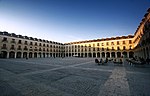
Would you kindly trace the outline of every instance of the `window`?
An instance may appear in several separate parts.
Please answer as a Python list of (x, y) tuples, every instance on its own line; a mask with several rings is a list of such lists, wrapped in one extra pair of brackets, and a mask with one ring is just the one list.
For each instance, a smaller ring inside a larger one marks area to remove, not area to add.
[(101, 46), (104, 46), (104, 43), (101, 43)]
[(2, 41), (3, 42), (7, 41), (7, 38), (5, 36)]
[(41, 46), (41, 43), (39, 43), (39, 46)]
[(35, 46), (37, 46), (37, 42), (35, 42)]
[(114, 45), (114, 42), (111, 42), (111, 45)]
[(7, 49), (6, 44), (3, 44), (2, 49)]
[(109, 51), (109, 48), (107, 46), (107, 51)]
[(97, 48), (97, 51), (100, 51), (100, 48)]
[(125, 44), (125, 41), (123, 41), (123, 44)]
[(114, 47), (112, 47), (112, 50), (114, 50)]
[(93, 51), (95, 51), (95, 48), (93, 48)]
[(109, 42), (107, 42), (106, 44), (108, 47), (109, 43)]
[(91, 47), (91, 44), (89, 44), (89, 47)]
[(99, 46), (99, 43), (97, 43), (97, 46)]
[(27, 45), (27, 41), (25, 41), (25, 45)]
[(129, 44), (132, 44), (132, 40), (129, 40)]
[(31, 45), (34, 43), (30, 42), (30, 46)]
[(127, 47), (123, 46), (123, 50), (126, 50), (126, 48)]
[(21, 40), (20, 41), (19, 39), (18, 44), (21, 44)]
[(14, 45), (13, 46), (12, 44), (10, 49), (14, 50), (14, 48), (15, 50)]
[(104, 48), (102, 48), (102, 51), (104, 51)]
[(120, 47), (117, 47), (117, 50), (120, 50)]
[(93, 44), (93, 47), (95, 47), (95, 44)]
[(119, 45), (119, 41), (117, 41), (117, 45)]
[(11, 43), (15, 43), (15, 39), (12, 39)]
[(45, 44), (42, 45), (45, 47)]

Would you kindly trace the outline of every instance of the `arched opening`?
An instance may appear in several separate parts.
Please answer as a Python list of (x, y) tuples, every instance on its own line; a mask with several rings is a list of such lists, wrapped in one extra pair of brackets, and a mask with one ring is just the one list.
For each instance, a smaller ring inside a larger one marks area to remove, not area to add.
[(87, 57), (87, 53), (85, 53), (85, 57)]
[(58, 57), (58, 53), (56, 53), (56, 57)]
[(45, 53), (43, 53), (43, 57), (45, 58)]
[(105, 58), (105, 53), (104, 52), (100, 53), (102, 54), (102, 58)]
[(111, 57), (113, 58), (117, 57), (115, 55), (115, 52), (111, 52)]
[(32, 58), (32, 52), (29, 53), (29, 58)]
[(123, 53), (124, 58), (127, 58), (127, 52), (123, 52), (122, 55)]
[(50, 57), (52, 57), (52, 53), (50, 53)]
[(17, 52), (16, 58), (21, 58), (21, 52)]
[(93, 53), (93, 57), (96, 57), (96, 53)]
[(41, 58), (42, 57), (41, 53), (38, 53), (39, 57)]
[(83, 55), (85, 54), (81, 53), (81, 57), (83, 57)]
[(0, 58), (7, 58), (7, 52), (5, 51), (1, 51)]
[(27, 58), (27, 52), (24, 52), (23, 54), (23, 58)]
[(68, 57), (68, 53), (66, 53), (66, 57)]
[(15, 52), (11, 51), (10, 53), (9, 51), (9, 58), (15, 58)]
[(108, 51), (106, 54), (107, 59), (108, 58), (110, 58), (110, 53)]
[(133, 58), (134, 54), (135, 53), (131, 51), (130, 53), (129, 51), (129, 58)]
[(35, 52), (34, 54), (34, 58), (37, 58), (37, 53)]
[(121, 52), (117, 52), (117, 58), (121, 58)]
[(49, 57), (49, 53), (46, 53), (47, 56), (45, 57)]
[(100, 57), (100, 53), (98, 51), (97, 56), (98, 57)]
[(88, 57), (92, 57), (92, 54), (90, 53), (88, 53)]
[(53, 57), (55, 58), (55, 53), (53, 53)]
[(69, 53), (69, 57), (71, 57), (71, 53)]
[(78, 53), (78, 57), (80, 57), (80, 53)]

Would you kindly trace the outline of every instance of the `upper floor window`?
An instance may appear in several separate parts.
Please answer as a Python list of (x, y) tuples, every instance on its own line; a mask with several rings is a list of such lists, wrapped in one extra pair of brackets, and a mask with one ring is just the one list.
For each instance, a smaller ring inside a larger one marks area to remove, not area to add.
[(97, 46), (99, 46), (99, 43), (97, 43)]
[(108, 47), (109, 43), (109, 42), (107, 42), (106, 44)]
[(15, 43), (15, 39), (12, 39), (11, 43)]
[(112, 47), (112, 50), (114, 50), (114, 47)]
[(95, 44), (93, 44), (93, 47), (95, 47)]
[(25, 41), (25, 45), (27, 45), (27, 41)]
[(117, 45), (119, 45), (119, 41), (117, 41)]
[(101, 46), (104, 46), (104, 43), (101, 43)]
[(123, 50), (126, 50), (126, 48), (127, 47), (123, 46)]
[(120, 50), (120, 47), (117, 47), (117, 50)]
[(125, 44), (125, 41), (123, 41), (123, 44)]
[(19, 39), (18, 44), (21, 44), (21, 40), (20, 41)]
[(32, 41), (31, 43), (30, 41), (30, 45), (33, 45)]
[(5, 36), (2, 41), (3, 42), (7, 41), (7, 38)]
[(129, 44), (132, 44), (132, 40), (129, 40)]
[(37, 46), (37, 42), (35, 42), (35, 46)]
[(6, 44), (3, 44), (2, 49), (7, 49)]
[(114, 42), (111, 42), (111, 45), (114, 45)]
[(45, 47), (45, 44), (42, 45)]

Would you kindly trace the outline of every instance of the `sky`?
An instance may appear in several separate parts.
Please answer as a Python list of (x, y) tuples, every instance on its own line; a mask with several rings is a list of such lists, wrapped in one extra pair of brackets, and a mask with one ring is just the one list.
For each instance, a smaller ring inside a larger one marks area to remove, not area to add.
[(6, 31), (10, 33), (14, 33), (18, 35), (20, 34), (20, 35), (32, 37), (42, 39), (58, 42), (65, 43), (77, 41), (97, 39), (114, 37), (119, 36), (125, 36), (130, 34), (133, 35), (141, 21), (150, 5), (150, 0), (0, 0), (0, 31)]

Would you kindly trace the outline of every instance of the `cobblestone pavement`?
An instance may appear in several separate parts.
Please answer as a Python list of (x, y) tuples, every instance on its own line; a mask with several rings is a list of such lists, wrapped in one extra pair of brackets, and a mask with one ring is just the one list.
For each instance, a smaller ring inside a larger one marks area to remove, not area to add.
[(107, 64), (103, 65), (98, 65), (94, 63), (94, 58), (38, 58), (32, 59), (0, 59), (0, 96), (150, 96), (150, 65), (140, 66), (133, 67), (128, 65), (125, 61), (125, 65), (114, 65), (111, 61)]

